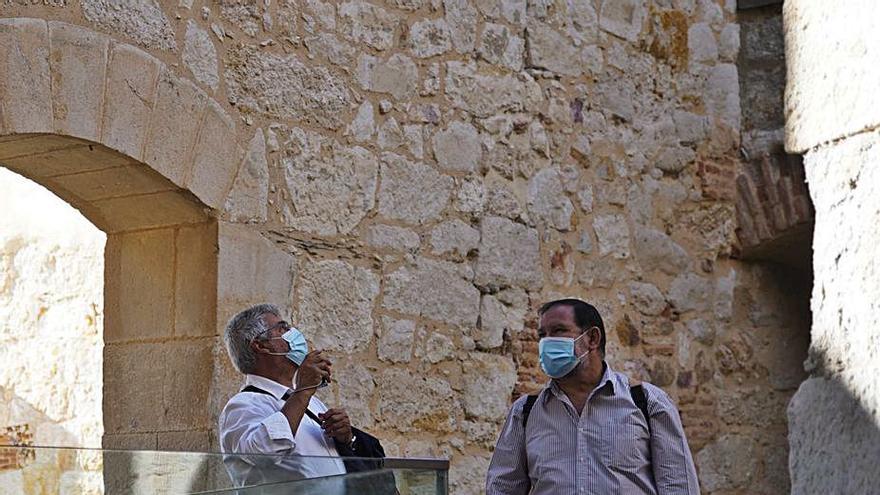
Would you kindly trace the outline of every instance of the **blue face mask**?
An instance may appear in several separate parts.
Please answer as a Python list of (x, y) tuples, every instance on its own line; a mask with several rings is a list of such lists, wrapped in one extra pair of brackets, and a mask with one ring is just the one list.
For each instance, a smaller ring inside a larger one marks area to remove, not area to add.
[(552, 378), (561, 378), (569, 374), (578, 364), (583, 356), (589, 353), (588, 351), (580, 356), (576, 356), (574, 350), (574, 343), (586, 334), (586, 332), (576, 339), (565, 337), (548, 337), (542, 338), (539, 342), (539, 356), (541, 368), (546, 374)]
[[(304, 335), (296, 328), (291, 327), (286, 332), (282, 334), (280, 338), (286, 341), (289, 346), (289, 350), (285, 353), (268, 353), (274, 355), (283, 355), (298, 366), (301, 365), (308, 353), (309, 348)], [(267, 339), (270, 340), (274, 340), (279, 338)]]

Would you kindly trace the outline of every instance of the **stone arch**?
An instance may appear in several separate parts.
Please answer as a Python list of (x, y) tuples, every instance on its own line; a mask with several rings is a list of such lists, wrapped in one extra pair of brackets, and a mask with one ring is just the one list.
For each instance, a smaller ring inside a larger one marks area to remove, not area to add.
[[(0, 164), (45, 186), (70, 203), (108, 235), (105, 253), (104, 447), (204, 450), (212, 446), (216, 402), (221, 399), (212, 386), (225, 373), (216, 366), (219, 329), (235, 306), (290, 290), (291, 262), (284, 253), (279, 253), (255, 230), (224, 223), (217, 219), (245, 154), (238, 143), (233, 119), (206, 93), (142, 50), (77, 25), (34, 19), (0, 19)], [(261, 276), (268, 280), (268, 287), (254, 285)]]

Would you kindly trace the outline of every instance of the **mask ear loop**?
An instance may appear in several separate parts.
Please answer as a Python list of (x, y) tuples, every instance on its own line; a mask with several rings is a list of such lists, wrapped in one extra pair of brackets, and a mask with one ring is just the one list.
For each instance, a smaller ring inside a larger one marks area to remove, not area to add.
[[(592, 327), (583, 333), (572, 342), (576, 342), (586, 335), (592, 328), (596, 328), (597, 327)], [(591, 353), (593, 351), (589, 349), (586, 352), (577, 357), (579, 361), (585, 356)]]

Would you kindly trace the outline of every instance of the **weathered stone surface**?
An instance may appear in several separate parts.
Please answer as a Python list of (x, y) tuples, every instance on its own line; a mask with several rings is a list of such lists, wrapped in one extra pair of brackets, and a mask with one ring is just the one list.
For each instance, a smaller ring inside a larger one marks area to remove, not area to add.
[(757, 474), (758, 465), (755, 453), (755, 442), (751, 439), (742, 435), (730, 434), (723, 436), (696, 454), (695, 461), (701, 475), (700, 480), (702, 488), (707, 491), (730, 490), (743, 489), (751, 486)]
[(593, 226), (598, 240), (600, 256), (610, 255), (617, 259), (627, 259), (630, 255), (630, 239), (629, 226), (626, 219), (623, 215), (615, 214), (599, 216), (594, 219)]
[(714, 341), (716, 333), (715, 329), (711, 325), (711, 324), (702, 319), (695, 319), (687, 322), (686, 327), (688, 331), (696, 341), (706, 345), (712, 345)]
[(362, 88), (369, 91), (390, 94), (399, 100), (405, 100), (414, 97), (418, 88), (418, 70), (412, 59), (400, 54), (395, 54), (385, 61), (369, 55), (362, 55), (358, 60), (358, 67), (357, 78)]
[(379, 278), (369, 270), (336, 260), (326, 260), (306, 264), (302, 271), (297, 288), (299, 302), (297, 306), (299, 328), (309, 337), (315, 348), (350, 352), (370, 343), (373, 335), (373, 322), (372, 313), (374, 301), (379, 293)]
[(475, 327), (479, 313), (479, 291), (470, 283), (467, 271), (454, 263), (423, 258), (417, 258), (414, 265), (401, 267), (385, 277), (383, 307), (404, 314), (423, 317), (465, 327)]
[(240, 222), (265, 222), (267, 218), (268, 184), (269, 178), (265, 139), (262, 129), (258, 129), (249, 143), (244, 162), (239, 170), (225, 204), (224, 208), (233, 220)]
[(432, 230), (430, 236), (430, 241), (433, 248), (431, 253), (438, 254), (442, 254), (454, 252), (461, 256), (465, 256), (471, 251), (478, 247), (480, 239), (480, 231), (457, 219), (444, 222)]
[(548, 168), (538, 172), (528, 183), (528, 211), (533, 220), (561, 231), (568, 231), (571, 227), (571, 223), (574, 206), (564, 193), (564, 188), (558, 170), (554, 168)]
[(719, 54), (722, 60), (729, 62), (735, 62), (739, 53), (740, 47), (740, 28), (738, 24), (728, 24), (723, 29), (719, 37)]
[(658, 315), (666, 308), (666, 303), (662, 294), (656, 286), (650, 283), (636, 282), (631, 282), (629, 286), (632, 303), (639, 312), (646, 315)]
[(350, 44), (341, 40), (337, 36), (324, 32), (303, 39), (311, 57), (326, 57), (331, 64), (347, 68), (355, 65), (357, 52)]
[(344, 405), (352, 423), (368, 428), (374, 423), (370, 404), (374, 396), (375, 384), (371, 372), (362, 363), (334, 363), (333, 380), (337, 386), (340, 403)]
[(736, 64), (719, 64), (713, 68), (705, 84), (705, 102), (708, 114), (714, 117), (731, 129), (740, 129), (741, 115), (739, 87), (739, 79)]
[(156, 84), (161, 68), (161, 63), (141, 50), (128, 45), (111, 44), (107, 72), (107, 84), (102, 125), (102, 142), (108, 146), (136, 158), (141, 158), (149, 127), (149, 119), (156, 96)]
[(636, 41), (642, 30), (643, 24), (648, 14), (647, 2), (644, 0), (603, 0), (600, 8), (599, 19), (599, 26), (606, 31), (629, 41)]
[(484, 208), (486, 192), (484, 185), (480, 180), (466, 179), (461, 184), (456, 195), (455, 202), (456, 209), (462, 212), (476, 214), (482, 213)]
[(421, 58), (427, 58), (445, 53), (452, 48), (451, 39), (451, 35), (449, 27), (444, 19), (436, 19), (434, 20), (427, 20), (414, 23), (410, 30), (409, 39), (411, 50), (416, 57)]
[(219, 82), (217, 53), (209, 34), (198, 26), (194, 21), (190, 20), (187, 25), (183, 55), (183, 62), (199, 82), (211, 88), (216, 90)]
[(431, 363), (435, 364), (443, 361), (449, 359), (454, 356), (455, 349), (454, 344), (451, 338), (443, 334), (434, 332), (426, 340), (424, 358)]
[(516, 369), (510, 357), (480, 353), (472, 356), (466, 365), (468, 372), (468, 378), (465, 382), (463, 401), (466, 415), (470, 418), (478, 418), (496, 422), (504, 419), (508, 409), (508, 400), (516, 380)]
[(474, 171), (480, 162), (482, 155), (482, 151), (479, 134), (473, 126), (467, 123), (457, 121), (450, 124), (446, 129), (436, 133), (432, 140), (434, 156), (441, 168), (452, 171), (467, 172)]
[(538, 237), (536, 230), (500, 217), (485, 217), (481, 224), (481, 240), (476, 270), (475, 282), (479, 285), (512, 286), (517, 285), (530, 289), (539, 288), (543, 282)]
[(374, 111), (372, 103), (368, 101), (364, 101), (359, 108), (355, 117), (349, 126), (348, 130), (354, 139), (361, 142), (370, 140), (375, 132)]
[(637, 230), (634, 237), (634, 246), (637, 259), (645, 271), (659, 270), (671, 275), (676, 275), (686, 269), (690, 263), (690, 259), (686, 251), (665, 233), (646, 227)]
[(677, 111), (673, 115), (673, 119), (675, 126), (675, 132), (680, 141), (690, 143), (695, 143), (705, 138), (708, 132), (709, 124), (706, 117), (689, 112)]
[(245, 111), (270, 117), (289, 119), (316, 124), (323, 127), (335, 129), (342, 125), (342, 113), (347, 110), (351, 96), (343, 80), (325, 67), (304, 63), (295, 56), (283, 56), (256, 50), (245, 45), (226, 52), (226, 84), (229, 102)]
[(404, 221), (413, 224), (422, 224), (437, 218), (447, 205), (452, 191), (453, 181), (451, 177), (445, 176), (424, 164), (411, 162), (401, 156), (385, 152), (381, 157), (381, 185), (379, 191), (379, 213), (385, 217)]
[(413, 341), (415, 330), (415, 322), (408, 320), (398, 320), (388, 317), (382, 317), (382, 324), (383, 329), (378, 344), (378, 356), (380, 360), (396, 363), (404, 363), (409, 362), (412, 356), (413, 346)]
[(694, 310), (702, 310), (706, 308), (712, 297), (712, 286), (710, 281), (693, 273), (685, 273), (675, 278), (672, 282), (668, 291), (667, 298), (676, 311), (683, 313)]
[(562, 75), (577, 76), (582, 74), (584, 65), (578, 62), (580, 58), (579, 50), (573, 45), (571, 40), (555, 30), (544, 24), (530, 25), (527, 31), (528, 42), (528, 62), (530, 66), (545, 69)]
[(450, 468), (449, 483), (451, 489), (451, 493), (464, 494), (471, 494), (478, 493), (484, 489), (486, 474), (489, 468), (489, 459), (482, 457), (469, 455), (457, 457)]
[(445, 14), (445, 18), (449, 26), (451, 33), (451, 37), (454, 48), (460, 53), (467, 53), (473, 50), (476, 36), (477, 18), (477, 10), (471, 4), (469, 0), (443, 0)]
[(482, 32), (478, 48), (479, 55), (488, 62), (506, 67), (514, 71), (518, 71), (522, 69), (523, 65), (523, 56), (525, 44), (523, 38), (516, 35), (506, 26), (500, 24), (486, 23)]
[(417, 233), (405, 228), (388, 225), (373, 225), (369, 227), (365, 237), (367, 244), (373, 247), (381, 249), (388, 249), (400, 251), (409, 251), (417, 249), (420, 244), (420, 239)]
[(378, 396), (377, 421), (389, 428), (402, 432), (416, 431), (421, 432), (451, 432), (456, 424), (455, 413), (461, 406), (447, 381), (436, 377), (430, 377), (404, 369), (389, 368), (384, 370), (377, 376)]
[(104, 29), (116, 32), (134, 40), (139, 44), (148, 48), (153, 48), (165, 50), (173, 50), (177, 48), (173, 29), (162, 9), (154, 0), (134, 0), (124, 3), (118, 0), (83, 0), (82, 5), (83, 15), (90, 21)]
[(498, 76), (478, 72), (475, 63), (448, 62), (446, 76), (446, 94), (455, 107), (465, 110), (479, 117), (487, 117), (505, 111), (519, 111), (533, 109), (543, 99), (540, 88), (532, 78), (524, 74)]
[(473, 337), (478, 349), (492, 349), (501, 346), (505, 332), (514, 336), (523, 330), (524, 319), (528, 308), (528, 298), (525, 292), (520, 289), (507, 289), (495, 295), (485, 295), (482, 299), (480, 317), (480, 327)]
[(374, 205), (378, 168), (377, 158), (362, 147), (343, 147), (320, 135), (294, 128), (282, 164), (284, 169), (287, 188), (290, 194), (292, 208), (285, 220), (288, 225), (321, 235), (345, 234), (351, 231)]
[(697, 23), (690, 26), (688, 32), (688, 38), (689, 59), (693, 62), (713, 62), (719, 57), (718, 45), (711, 27), (705, 23)]
[(399, 21), (396, 15), (378, 6), (366, 2), (354, 1), (341, 4), (338, 9), (339, 16), (340, 32), (351, 41), (357, 43), (362, 43), (377, 50), (387, 50), (393, 46), (396, 27)]

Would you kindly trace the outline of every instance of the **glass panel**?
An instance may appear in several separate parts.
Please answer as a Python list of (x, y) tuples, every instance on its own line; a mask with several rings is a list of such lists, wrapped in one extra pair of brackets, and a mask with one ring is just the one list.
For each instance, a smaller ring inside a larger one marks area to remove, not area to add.
[[(205, 453), (85, 449), (40, 447), (0, 446), (0, 494), (10, 493), (34, 495), (51, 494), (209, 494), (284, 494), (447, 495), (449, 461), (436, 459), (382, 459), (380, 468), (376, 459), (362, 459), (377, 465), (377, 469), (339, 475), (300, 479), (300, 475), (278, 469), (276, 463), (316, 466), (337, 462), (340, 458), (309, 456), (248, 456)], [(247, 457), (248, 466), (265, 466), (255, 470), (248, 478), (254, 480), (237, 487), (232, 482), (226, 467), (239, 466)]]

